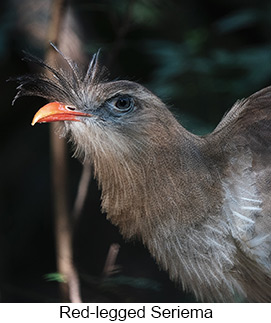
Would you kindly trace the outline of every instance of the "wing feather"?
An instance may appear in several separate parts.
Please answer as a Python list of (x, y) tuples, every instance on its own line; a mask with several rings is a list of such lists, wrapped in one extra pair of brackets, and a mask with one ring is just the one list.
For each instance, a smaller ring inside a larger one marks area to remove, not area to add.
[(209, 140), (215, 141), (222, 150), (223, 157), (226, 161), (222, 178), (225, 196), (223, 209), (230, 224), (233, 236), (246, 254), (253, 260), (255, 260), (270, 276), (271, 268), (271, 87), (267, 87), (244, 100), (238, 101), (222, 120), (213, 133), (208, 136)]

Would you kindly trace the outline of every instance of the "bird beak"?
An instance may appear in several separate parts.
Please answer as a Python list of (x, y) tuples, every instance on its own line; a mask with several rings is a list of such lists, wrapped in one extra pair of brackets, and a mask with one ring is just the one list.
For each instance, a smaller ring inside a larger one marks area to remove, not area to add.
[(33, 126), (37, 123), (60, 121), (67, 121), (65, 120), (74, 121), (81, 121), (80, 117), (85, 116), (90, 117), (93, 115), (77, 111), (73, 108), (69, 108), (69, 106), (63, 104), (58, 102), (53, 102), (44, 106), (40, 109), (38, 111), (35, 115), (32, 121), (31, 125)]

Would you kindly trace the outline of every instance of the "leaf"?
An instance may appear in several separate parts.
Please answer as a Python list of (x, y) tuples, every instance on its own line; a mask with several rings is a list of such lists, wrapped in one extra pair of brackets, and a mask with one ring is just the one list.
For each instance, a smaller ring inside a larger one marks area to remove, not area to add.
[(61, 274), (57, 272), (53, 273), (49, 273), (44, 275), (44, 278), (48, 281), (54, 281), (62, 283), (66, 283), (67, 282), (63, 274)]

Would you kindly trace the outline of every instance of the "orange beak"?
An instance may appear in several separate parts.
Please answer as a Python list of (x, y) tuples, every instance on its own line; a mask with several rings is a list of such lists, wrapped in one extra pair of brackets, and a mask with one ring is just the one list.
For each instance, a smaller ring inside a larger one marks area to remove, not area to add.
[(69, 121), (81, 121), (80, 116), (85, 116), (90, 117), (93, 115), (85, 113), (69, 108), (68, 109), (69, 106), (63, 104), (58, 102), (53, 102), (44, 106), (40, 109), (38, 111), (35, 115), (31, 123), (33, 127), (36, 123), (38, 123), (60, 121), (68, 120)]

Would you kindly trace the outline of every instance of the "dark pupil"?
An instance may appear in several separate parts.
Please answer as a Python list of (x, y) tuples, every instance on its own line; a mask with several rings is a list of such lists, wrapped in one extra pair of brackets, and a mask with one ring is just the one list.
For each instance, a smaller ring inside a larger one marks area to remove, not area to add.
[(118, 99), (116, 103), (116, 107), (119, 109), (126, 110), (124, 109), (129, 109), (130, 105), (131, 101), (130, 103), (130, 98), (126, 97), (122, 97)]

